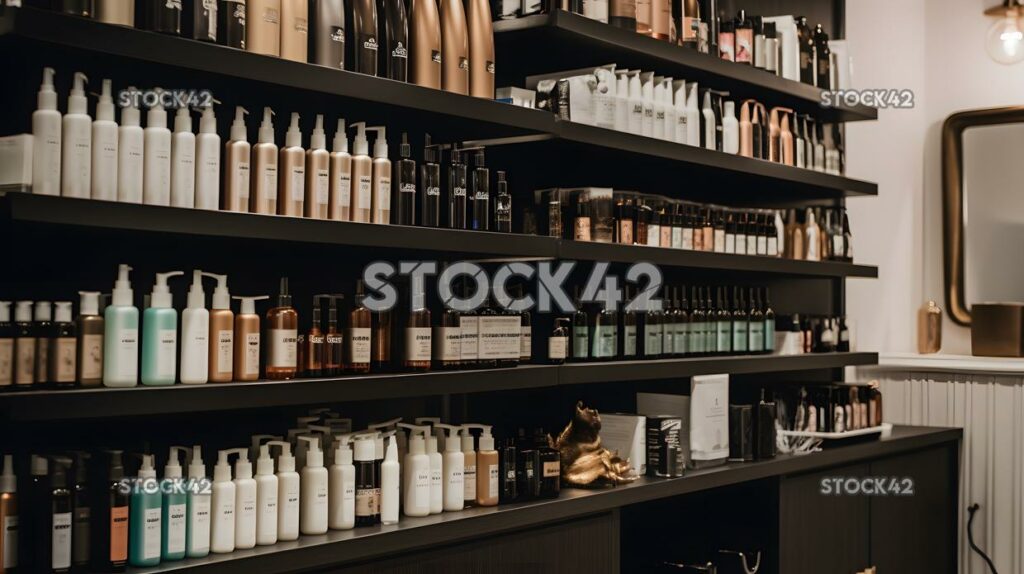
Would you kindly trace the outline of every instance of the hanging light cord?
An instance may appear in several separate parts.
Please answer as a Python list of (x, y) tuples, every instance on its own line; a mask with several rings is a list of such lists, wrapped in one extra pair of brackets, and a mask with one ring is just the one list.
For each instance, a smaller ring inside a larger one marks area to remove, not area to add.
[(976, 502), (968, 507), (969, 516), (967, 528), (968, 541), (971, 549), (981, 556), (987, 564), (992, 573), (993, 574), (998, 574), (994, 564), (990, 557), (976, 545), (973, 538), (972, 529), (973, 522), (976, 512), (981, 508)]

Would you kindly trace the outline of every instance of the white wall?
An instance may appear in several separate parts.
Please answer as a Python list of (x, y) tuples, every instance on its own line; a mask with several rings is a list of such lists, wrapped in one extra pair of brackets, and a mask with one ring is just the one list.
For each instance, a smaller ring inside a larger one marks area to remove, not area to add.
[[(848, 314), (855, 320), (859, 349), (902, 352), (916, 350), (916, 311), (925, 300), (934, 299), (945, 309), (942, 270), (942, 220), (940, 137), (943, 120), (951, 114), (961, 110), (1024, 104), (1024, 63), (1006, 67), (989, 59), (984, 49), (985, 33), (994, 20), (983, 15), (984, 9), (999, 2), (992, 0), (853, 0), (847, 3), (847, 32), (854, 61), (854, 86), (858, 88), (906, 88), (916, 92), (916, 107), (912, 110), (881, 110), (878, 122), (849, 124), (847, 137), (848, 175), (878, 182), (880, 187), (878, 198), (858, 198), (849, 200), (857, 261), (879, 265), (879, 280), (849, 280)], [(970, 354), (970, 330), (955, 326), (946, 316), (943, 353)]]

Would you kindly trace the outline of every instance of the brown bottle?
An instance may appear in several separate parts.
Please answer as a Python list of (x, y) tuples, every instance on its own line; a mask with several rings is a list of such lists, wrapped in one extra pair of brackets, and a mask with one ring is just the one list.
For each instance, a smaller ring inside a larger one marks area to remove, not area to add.
[(281, 280), (277, 306), (269, 310), (266, 317), (267, 341), (266, 378), (272, 380), (285, 380), (293, 378), (297, 375), (298, 367), (298, 314), (292, 306), (292, 298), (288, 289), (288, 278), (284, 276)]
[(392, 314), (389, 310), (372, 313), (373, 321), (373, 327), (371, 351), (372, 366), (375, 371), (385, 371), (392, 367)]
[(431, 312), (425, 307), (425, 294), (421, 291), (412, 294), (410, 313), (404, 329), (404, 349), (403, 366), (409, 370), (426, 371), (430, 369), (432, 345)]
[(471, 96), (489, 99), (493, 99), (495, 92), (495, 51), (493, 26), (490, 7), (488, 0), (468, 0), (468, 8), (466, 12), (469, 35), (469, 92)]
[(303, 371), (306, 376), (317, 377), (323, 375), (324, 355), (326, 338), (321, 326), (322, 322), (320, 300), (324, 295), (314, 296), (311, 327), (306, 335), (303, 356)]
[(76, 379), (79, 385), (86, 387), (93, 387), (100, 386), (102, 382), (104, 319), (99, 313), (99, 304), (100, 292), (79, 292), (81, 296), (80, 307), (80, 314), (77, 320), (78, 341), (77, 339)]
[(441, 70), (442, 66), (441, 45), (441, 23), (436, 0), (412, 0), (410, 12), (410, 36), (409, 41), (411, 46), (410, 63), (410, 78), (413, 83), (426, 87), (441, 89)]
[(364, 305), (365, 292), (361, 279), (357, 284), (354, 300), (355, 308), (350, 312), (346, 353), (348, 370), (357, 373), (369, 373), (371, 366), (371, 344), (373, 339), (372, 328), (372, 314)]
[(233, 367), (235, 381), (254, 381), (259, 380), (261, 351), (261, 338), (260, 319), (255, 310), (255, 301), (269, 299), (268, 295), (256, 297), (233, 297), (241, 301), (240, 313), (235, 316)]
[(323, 368), (322, 375), (327, 376), (336, 376), (342, 373), (344, 369), (344, 337), (338, 329), (337, 310), (337, 301), (344, 298), (343, 295), (328, 296), (329, 301), (328, 320), (325, 338)]
[(55, 302), (55, 318), (52, 335), (48, 342), (49, 348), (47, 369), (48, 373), (48, 380), (58, 387), (66, 387), (73, 386), (76, 380), (77, 368), (76, 370), (77, 344), (74, 324), (72, 320), (71, 308), (72, 302)]
[(441, 48), (442, 88), (447, 91), (469, 95), (469, 38), (466, 17), (466, 13), (461, 0), (441, 0), (440, 10), (441, 20)]
[(212, 297), (212, 304), (209, 313), (208, 358), (208, 382), (231, 382), (234, 374), (234, 339), (235, 335), (234, 322), (234, 314), (230, 307), (230, 296), (227, 286), (227, 276), (203, 272), (202, 275), (215, 278), (218, 282)]

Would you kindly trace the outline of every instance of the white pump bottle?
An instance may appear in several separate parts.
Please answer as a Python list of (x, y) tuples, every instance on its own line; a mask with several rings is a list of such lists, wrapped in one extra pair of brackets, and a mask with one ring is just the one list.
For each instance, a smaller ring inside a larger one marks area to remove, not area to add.
[(231, 475), (231, 468), (228, 461), (228, 455), (233, 451), (229, 450), (220, 450), (218, 454), (218, 461), (214, 468), (211, 501), (211, 525), (210, 550), (214, 553), (228, 553), (235, 550), (235, 510), (236, 488)]
[(277, 543), (278, 517), (278, 498), (279, 482), (277, 477), (274, 473), (274, 462), (269, 453), (269, 447), (266, 443), (259, 447), (259, 454), (256, 467), (256, 545), (269, 545)]
[(278, 520), (277, 535), (279, 541), (290, 541), (295, 540), (299, 537), (300, 529), (300, 476), (295, 470), (295, 457), (292, 456), (290, 443), (286, 441), (267, 441), (268, 447), (278, 446), (281, 450), (277, 460), (278, 496)]
[[(143, 202), (144, 170), (144, 132), (140, 124), (140, 112), (135, 101), (128, 106), (121, 109), (121, 123), (118, 130), (117, 179), (117, 199), (122, 202), (139, 204)], [(129, 86), (128, 91), (132, 92), (136, 89)]]
[(346, 530), (354, 527), (355, 509), (355, 474), (353, 462), (353, 453), (346, 436), (344, 440), (339, 441), (335, 451), (335, 461), (329, 472), (329, 503), (328, 516), (329, 528), (335, 530)]
[(430, 514), (431, 490), (430, 457), (426, 452), (426, 437), (430, 431), (430, 426), (420, 426), (401, 423), (397, 426), (410, 429), (409, 450), (403, 461), (403, 489), (404, 515), (414, 517), (422, 517)]
[(208, 354), (209, 312), (205, 307), (205, 295), (202, 284), (202, 271), (197, 269), (193, 273), (193, 281), (188, 294), (186, 309), (182, 313), (182, 330), (180, 380), (184, 384), (205, 384), (208, 380)]
[[(167, 126), (167, 115), (159, 98), (157, 103), (148, 110), (144, 132), (144, 167), (143, 200), (148, 205), (170, 206), (171, 138), (171, 133)], [(158, 93), (162, 96), (162, 91), (157, 89)]]
[(252, 473), (252, 464), (248, 459), (248, 448), (237, 448), (230, 451), (239, 454), (235, 464), (235, 549), (246, 549), (253, 548), (256, 543), (256, 506), (257, 486)]
[(391, 163), (388, 157), (388, 146), (386, 136), (386, 127), (367, 127), (366, 131), (374, 131), (378, 134), (374, 141), (372, 168), (372, 177), (373, 187), (371, 205), (373, 223), (382, 224), (389, 224), (391, 220), (391, 178), (392, 172)]
[(208, 490), (200, 488), (200, 483), (208, 480), (205, 469), (200, 445), (194, 445), (188, 465), (188, 477), (194, 488), (188, 493), (187, 502), (187, 532), (186, 557), (203, 557), (209, 554), (211, 538), (211, 494)]
[(400, 465), (398, 458), (397, 437), (392, 435), (388, 443), (384, 460), (381, 466), (381, 524), (394, 524), (399, 521), (400, 477)]
[(61, 184), (61, 194), (66, 197), (90, 198), (92, 150), (91, 126), (92, 122), (88, 114), (87, 101), (85, 93), (85, 84), (89, 79), (82, 73), (77, 71), (74, 75), (74, 82), (68, 98), (68, 112), (63, 118)]
[(92, 142), (91, 197), (98, 200), (111, 201), (116, 201), (118, 188), (117, 178), (118, 170), (118, 127), (114, 119), (114, 108), (111, 91), (112, 84), (110, 79), (104, 79), (102, 83), (102, 90), (96, 109), (96, 118), (92, 125)]
[(464, 481), (464, 473), (465, 457), (461, 449), (461, 440), (457, 433), (459, 427), (445, 424), (434, 424), (435, 428), (441, 428), (447, 430), (448, 434), (445, 441), (445, 449), (443, 457), (443, 503), (445, 511), (458, 511), (463, 509), (465, 492)]
[(61, 115), (57, 108), (57, 95), (54, 89), (54, 68), (43, 68), (43, 78), (37, 98), (37, 109), (32, 115), (33, 149), (33, 193), (47, 195), (61, 195), (61, 164), (62, 136)]
[(171, 205), (175, 207), (183, 207), (192, 208), (195, 204), (195, 164), (196, 142), (195, 135), (192, 131), (192, 121), (190, 112), (187, 107), (182, 107), (177, 110), (174, 120), (174, 130), (171, 143), (171, 170), (170, 174), (171, 190)]
[(299, 436), (298, 441), (307, 441), (308, 445), (305, 464), (300, 473), (301, 484), (300, 489), (301, 500), (300, 521), (300, 532), (305, 535), (326, 534), (328, 527), (328, 472), (323, 463), (323, 453), (319, 447), (319, 440), (314, 437)]
[(199, 127), (199, 132), (195, 139), (195, 202), (194, 207), (199, 209), (214, 210), (219, 209), (221, 152), (220, 138), (216, 131), (216, 120), (212, 105), (203, 109)]

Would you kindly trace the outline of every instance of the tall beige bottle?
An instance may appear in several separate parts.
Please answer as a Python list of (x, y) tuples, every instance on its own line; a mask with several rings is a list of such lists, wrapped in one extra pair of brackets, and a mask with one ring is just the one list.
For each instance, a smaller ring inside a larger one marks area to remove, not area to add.
[(388, 147), (386, 137), (386, 129), (382, 127), (368, 127), (366, 131), (375, 131), (377, 135), (374, 145), (372, 165), (372, 195), (371, 204), (372, 222), (379, 224), (389, 224), (391, 220), (391, 182), (392, 166), (388, 156)]
[(353, 140), (352, 173), (351, 221), (371, 223), (372, 191), (373, 187), (372, 172), (372, 161), (368, 154), (365, 122), (352, 123), (352, 127), (357, 128), (357, 133)]
[(282, 0), (248, 0), (246, 10), (246, 49), (251, 52), (268, 55), (281, 56), (281, 22)]
[(135, 3), (128, 0), (96, 0), (95, 5), (95, 11), (94, 15), (96, 20), (106, 23), (133, 27), (135, 19)]
[(488, 0), (468, 0), (467, 16), (469, 35), (469, 92), (471, 96), (489, 99), (493, 99), (495, 92), (495, 52), (493, 26), (491, 15), (490, 4)]
[(308, 44), (309, 13), (308, 0), (281, 0), (280, 57), (293, 61), (307, 62)]
[(239, 212), (249, 212), (250, 185), (250, 168), (251, 146), (248, 141), (244, 115), (248, 113), (243, 107), (237, 105), (235, 118), (231, 128), (229, 140), (225, 143), (224, 166), (223, 204), (225, 210)]
[(440, 0), (442, 88), (447, 91), (469, 95), (469, 38), (466, 17), (466, 13), (461, 0)]
[(306, 164), (305, 168), (306, 178), (305, 216), (309, 218), (324, 219), (329, 219), (330, 171), (329, 173), (330, 155), (326, 148), (326, 140), (323, 125), (323, 114), (316, 115), (316, 124), (311, 136), (310, 148), (306, 152)]
[(441, 23), (436, 0), (411, 0), (409, 31), (411, 51), (409, 66), (411, 82), (426, 87), (441, 89), (442, 60), (441, 51)]
[(290, 126), (286, 134), (285, 146), (280, 151), (280, 157), (278, 167), (279, 180), (278, 189), (278, 215), (302, 217), (304, 212), (305, 192), (305, 152), (302, 147), (302, 138), (299, 126), (299, 113), (292, 113)]
[(329, 218), (333, 220), (351, 221), (352, 177), (353, 162), (348, 150), (348, 141), (345, 129), (345, 119), (339, 119), (330, 154), (330, 177)]
[(208, 356), (208, 382), (232, 382), (234, 371), (234, 315), (231, 309), (230, 300), (230, 295), (227, 285), (227, 275), (223, 275), (203, 272), (202, 275), (216, 279), (218, 283), (212, 295), (212, 304), (209, 313)]
[(272, 120), (273, 111), (269, 107), (265, 107), (263, 120), (259, 130), (259, 137), (257, 145), (252, 148), (252, 161), (250, 203), (250, 212), (255, 213), (272, 215), (277, 213), (278, 155), (278, 149), (274, 141), (274, 130)]

